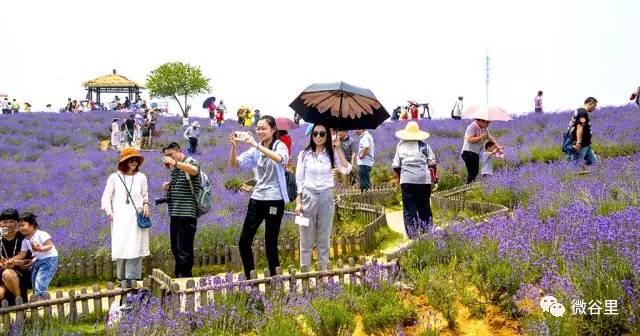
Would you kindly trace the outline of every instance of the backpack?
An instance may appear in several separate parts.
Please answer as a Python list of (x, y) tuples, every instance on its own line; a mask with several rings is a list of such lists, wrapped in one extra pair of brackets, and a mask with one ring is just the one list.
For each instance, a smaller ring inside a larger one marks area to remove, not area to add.
[[(437, 166), (436, 164), (432, 165), (427, 164), (428, 169), (431, 179), (432, 184), (437, 184), (439, 179), (439, 177), (437, 171)], [(419, 147), (420, 151), (424, 154), (428, 161), (428, 151), (426, 142), (422, 141), (419, 141)]]
[(562, 148), (562, 152), (568, 155), (572, 155), (576, 154), (576, 150), (573, 146), (574, 143), (573, 138), (573, 133), (575, 129), (576, 124), (576, 120), (573, 119), (575, 119), (577, 115), (577, 110), (572, 117), (572, 119), (569, 126), (566, 131), (563, 135)]
[[(290, 172), (285, 170), (285, 175), (286, 187), (289, 200), (289, 202), (294, 202), (296, 198), (298, 193), (296, 179), (294, 174)], [(272, 141), (272, 142), (269, 148), (271, 151), (274, 146), (275, 146), (276, 142), (280, 142), (286, 146), (286, 144), (280, 140), (275, 140), (277, 141)]]
[[(196, 216), (199, 217), (207, 213), (211, 210), (211, 184), (210, 180), (206, 174), (199, 168), (199, 175), (200, 187), (197, 191), (197, 194), (194, 190), (193, 184), (191, 180), (191, 176), (189, 174), (185, 173), (191, 189), (192, 194), (195, 197), (197, 206), (196, 211)], [(191, 162), (192, 158), (186, 158), (185, 163)]]

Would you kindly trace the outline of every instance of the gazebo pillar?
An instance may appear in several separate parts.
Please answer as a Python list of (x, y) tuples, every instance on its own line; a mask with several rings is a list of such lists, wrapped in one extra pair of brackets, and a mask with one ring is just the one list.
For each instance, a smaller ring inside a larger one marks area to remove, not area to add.
[(98, 88), (96, 91), (96, 104), (100, 105), (98, 104), (100, 104), (100, 91)]

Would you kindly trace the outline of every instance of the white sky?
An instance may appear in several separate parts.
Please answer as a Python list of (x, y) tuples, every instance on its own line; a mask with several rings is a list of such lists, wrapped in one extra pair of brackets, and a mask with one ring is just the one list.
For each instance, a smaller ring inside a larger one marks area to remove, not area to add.
[[(0, 91), (22, 102), (29, 101), (38, 109), (51, 102), (55, 108), (64, 105), (67, 97), (84, 99), (83, 81), (108, 74), (115, 68), (119, 73), (143, 84), (148, 73), (164, 62), (181, 61), (200, 66), (207, 77), (211, 78), (212, 94), (223, 99), (233, 115), (239, 105), (246, 104), (272, 115), (292, 114), (288, 104), (310, 83), (341, 81), (371, 89), (390, 112), (408, 99), (431, 102), (435, 117), (447, 117), (457, 96), (464, 95), (466, 106), (484, 102), (484, 57), (488, 51), (492, 59), (490, 102), (503, 107), (515, 114), (532, 110), (533, 98), (539, 88), (545, 91), (545, 110), (577, 107), (589, 95), (595, 96), (603, 106), (625, 104), (630, 94), (640, 83), (640, 47), (637, 30), (640, 1), (628, 0), (450, 1), (261, 1), (54, 1), (3, 0), (0, 5)], [(201, 108), (202, 96), (190, 101), (196, 114), (206, 115)]]

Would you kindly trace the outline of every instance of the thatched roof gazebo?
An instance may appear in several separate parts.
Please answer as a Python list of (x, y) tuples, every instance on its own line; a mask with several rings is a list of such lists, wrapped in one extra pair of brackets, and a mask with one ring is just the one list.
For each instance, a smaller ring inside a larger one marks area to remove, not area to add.
[[(130, 100), (134, 101), (139, 99), (141, 90), (144, 89), (141, 85), (121, 75), (116, 74), (116, 70), (113, 68), (113, 73), (108, 75), (102, 76), (95, 79), (84, 82), (83, 84), (87, 91), (87, 99), (93, 100), (93, 93), (96, 92), (96, 102), (100, 104), (100, 93), (127, 93)], [(135, 100), (133, 99), (135, 94)]]

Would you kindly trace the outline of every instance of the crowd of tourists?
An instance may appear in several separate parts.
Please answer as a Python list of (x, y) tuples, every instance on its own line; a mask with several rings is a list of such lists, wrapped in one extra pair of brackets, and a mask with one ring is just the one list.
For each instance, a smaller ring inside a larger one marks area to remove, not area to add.
[[(253, 171), (256, 182), (250, 197), (238, 244), (245, 274), (247, 278), (255, 267), (252, 248), (254, 238), (261, 223), (265, 223), (265, 245), (269, 271), (273, 274), (280, 264), (277, 248), (285, 204), (295, 202), (296, 223), (300, 225), (300, 246), (301, 264), (311, 265), (315, 245), (320, 269), (327, 269), (335, 205), (333, 197), (337, 179), (346, 186), (356, 186), (363, 192), (372, 188), (371, 171), (375, 163), (375, 141), (369, 130), (358, 129), (353, 132), (337, 130), (320, 123), (309, 126), (307, 146), (298, 154), (292, 153), (292, 138), (278, 129), (276, 119), (264, 114), (254, 121), (256, 140), (250, 132), (233, 132), (229, 138), (230, 148), (229, 165)], [(140, 125), (133, 114), (121, 123), (117, 118), (112, 121), (112, 144), (122, 150), (115, 172), (108, 177), (101, 201), (101, 208), (111, 225), (111, 255), (117, 266), (117, 278), (131, 283), (142, 278), (142, 258), (149, 255), (150, 204), (147, 176), (140, 170), (145, 159), (135, 146), (136, 132), (140, 131), (142, 142), (148, 146), (155, 122), (154, 112), (144, 116)], [(179, 143), (171, 142), (162, 147), (163, 163), (170, 173), (170, 179), (161, 185), (167, 196), (155, 204), (168, 203), (171, 248), (175, 261), (174, 277), (191, 277), (194, 263), (194, 242), (198, 218), (210, 208), (210, 184), (205, 172), (201, 171), (199, 162), (184, 153)], [(49, 235), (40, 229), (34, 214), (8, 209), (0, 214), (2, 284), (0, 288), (0, 298), (25, 297), (28, 288), (33, 288), (33, 295), (40, 296), (44, 294), (56, 271), (58, 254)], [(438, 178), (437, 158), (428, 141), (430, 134), (420, 129), (417, 121), (409, 121), (395, 134), (398, 140), (391, 166), (401, 189), (405, 230), (410, 239), (433, 231), (430, 197)], [(467, 184), (475, 181), (479, 174), (484, 176), (493, 175), (493, 160), (504, 156), (504, 148), (489, 132), (490, 120), (475, 119), (467, 125), (460, 152), (467, 171)], [(598, 161), (591, 147), (590, 115), (597, 107), (597, 100), (590, 96), (573, 115), (568, 130), (570, 160), (577, 165), (581, 161), (590, 166)], [(197, 120), (186, 129), (184, 135), (189, 145), (188, 154), (196, 154), (199, 124)], [(238, 152), (241, 144), (249, 149)], [(297, 158), (295, 168), (291, 162), (293, 157)], [(258, 110), (249, 116), (260, 115)]]

